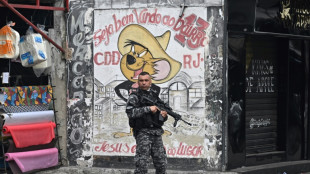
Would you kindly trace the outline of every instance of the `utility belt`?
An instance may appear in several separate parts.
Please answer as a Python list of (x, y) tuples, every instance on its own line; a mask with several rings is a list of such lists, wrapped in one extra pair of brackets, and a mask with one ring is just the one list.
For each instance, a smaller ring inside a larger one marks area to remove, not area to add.
[(163, 134), (164, 132), (162, 128), (161, 127), (157, 127), (153, 126), (154, 127), (145, 127), (137, 129), (138, 128), (133, 128), (133, 134), (135, 138), (137, 136), (140, 131), (141, 133), (141, 131), (152, 135), (156, 135), (158, 136)]
[(162, 128), (160, 127), (164, 124), (162, 123), (160, 123), (159, 119), (156, 117), (160, 117), (157, 115), (146, 115), (141, 118), (135, 120), (135, 124), (134, 127), (139, 128)]

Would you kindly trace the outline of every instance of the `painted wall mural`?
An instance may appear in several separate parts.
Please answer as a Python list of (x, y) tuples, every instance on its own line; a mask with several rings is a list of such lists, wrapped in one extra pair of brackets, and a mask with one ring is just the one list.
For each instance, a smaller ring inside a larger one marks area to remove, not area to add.
[(135, 152), (135, 141), (129, 126), (127, 116), (125, 112), (126, 101), (132, 89), (137, 87), (137, 76), (142, 70), (150, 73), (153, 79), (152, 88), (158, 92), (161, 99), (169, 104), (173, 110), (181, 115), (183, 119), (193, 124), (191, 126), (179, 121), (176, 127), (173, 127), (174, 119), (170, 116), (164, 127), (165, 132), (163, 136), (164, 144), (169, 157), (186, 158), (205, 158), (204, 146), (205, 132), (205, 86), (204, 77), (205, 47), (209, 41), (210, 23), (206, 21), (207, 9), (200, 7), (189, 7), (180, 15), (180, 8), (152, 8), (109, 10), (94, 10), (93, 60), (94, 66), (94, 107), (92, 149), (94, 155), (115, 156), (133, 156)]

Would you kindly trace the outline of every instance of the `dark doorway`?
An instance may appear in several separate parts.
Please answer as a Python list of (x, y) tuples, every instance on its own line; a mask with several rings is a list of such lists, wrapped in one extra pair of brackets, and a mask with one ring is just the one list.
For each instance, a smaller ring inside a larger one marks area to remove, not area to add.
[(228, 93), (229, 99), (228, 132), (228, 161), (228, 168), (234, 168), (242, 166), (250, 166), (284, 161), (288, 161), (308, 159), (307, 155), (308, 139), (307, 135), (308, 127), (308, 109), (309, 57), (309, 46), (308, 41), (301, 39), (287, 38), (272, 36), (266, 36), (250, 34), (229, 34), (228, 45), (228, 79), (229, 89)]

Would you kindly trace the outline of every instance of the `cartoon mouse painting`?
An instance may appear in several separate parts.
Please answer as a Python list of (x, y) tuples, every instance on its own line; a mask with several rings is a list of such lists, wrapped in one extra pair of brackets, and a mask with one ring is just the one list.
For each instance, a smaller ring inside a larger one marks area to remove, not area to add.
[(115, 91), (117, 95), (125, 101), (128, 100), (121, 94), (120, 90), (123, 89), (127, 90), (130, 93), (131, 90), (138, 87), (137, 82), (139, 73), (143, 71), (148, 72), (152, 77), (152, 83), (151, 89), (159, 95), (160, 87), (154, 84), (160, 84), (168, 81), (174, 77), (179, 71), (181, 67), (181, 63), (175, 60), (168, 55), (165, 50), (166, 50), (169, 43), (171, 33), (167, 30), (163, 35), (155, 37), (155, 36), (142, 26), (135, 24), (131, 24), (123, 29), (119, 36), (118, 43), (118, 49), (122, 56), (120, 64), (120, 68), (123, 74), (128, 80), (122, 83), (115, 87)]

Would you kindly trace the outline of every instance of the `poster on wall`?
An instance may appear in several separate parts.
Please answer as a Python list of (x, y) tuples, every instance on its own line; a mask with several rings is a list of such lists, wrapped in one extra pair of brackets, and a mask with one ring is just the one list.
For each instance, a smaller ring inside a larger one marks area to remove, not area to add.
[(204, 62), (205, 48), (208, 43), (209, 22), (205, 21), (206, 17), (206, 9), (201, 7), (187, 7), (182, 15), (181, 8), (153, 8), (106, 10), (94, 10), (94, 19), (93, 57), (94, 65), (94, 96), (93, 139), (92, 148), (94, 155), (111, 156), (133, 156), (135, 152), (135, 140), (128, 123), (128, 118), (125, 112), (126, 103), (131, 88), (137, 87), (137, 77), (140, 72), (145, 71), (150, 73), (152, 77), (152, 87), (159, 93), (159, 97), (171, 107), (173, 111), (181, 115), (183, 119), (193, 125), (189, 125), (181, 121), (174, 127), (174, 119), (171, 115), (163, 127), (164, 131), (163, 138), (168, 157), (177, 158), (204, 158), (204, 129), (205, 105)]

